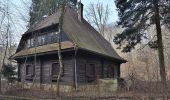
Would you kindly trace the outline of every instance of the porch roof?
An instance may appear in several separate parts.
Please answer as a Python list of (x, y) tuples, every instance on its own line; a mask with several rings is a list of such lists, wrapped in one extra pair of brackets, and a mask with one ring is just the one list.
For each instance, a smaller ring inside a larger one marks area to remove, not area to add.
[[(54, 44), (50, 44), (36, 47), (32, 48), (28, 48), (20, 51), (12, 56), (11, 58), (13, 58), (25, 56), (30, 55), (43, 53), (52, 51), (56, 51), (60, 48), (59, 47), (58, 43), (52, 43)], [(66, 42), (62, 42), (61, 45), (61, 49), (64, 49), (73, 48), (74, 46), (71, 42), (67, 41)]]

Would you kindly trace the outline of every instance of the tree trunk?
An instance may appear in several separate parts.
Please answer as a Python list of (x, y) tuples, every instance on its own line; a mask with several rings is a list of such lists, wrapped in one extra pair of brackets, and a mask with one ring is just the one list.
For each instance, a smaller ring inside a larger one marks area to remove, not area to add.
[(155, 22), (157, 34), (158, 44), (158, 51), (159, 61), (160, 73), (161, 81), (163, 86), (163, 90), (165, 93), (167, 89), (166, 78), (165, 65), (164, 58), (164, 53), (163, 46), (162, 35), (161, 31), (160, 18), (159, 11), (158, 0), (154, 0), (153, 3), (154, 3), (155, 13)]
[(58, 40), (58, 55), (59, 63), (60, 67), (58, 76), (57, 81), (57, 95), (59, 95), (60, 89), (59, 82), (61, 78), (62, 70), (63, 72), (62, 68), (63, 70), (63, 62), (61, 52), (61, 39), (63, 31), (63, 23), (65, 11), (65, 7), (67, 2), (66, 1), (68, 0), (64, 0), (62, 5), (61, 6), (61, 15), (59, 21), (59, 27)]

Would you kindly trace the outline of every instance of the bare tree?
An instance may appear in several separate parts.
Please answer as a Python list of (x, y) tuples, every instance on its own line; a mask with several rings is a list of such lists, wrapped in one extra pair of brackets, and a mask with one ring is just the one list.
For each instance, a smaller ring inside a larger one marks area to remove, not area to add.
[[(15, 34), (13, 30), (18, 29), (15, 27), (16, 25), (14, 17), (13, 19), (14, 13), (10, 8), (13, 7), (13, 3), (9, 0), (2, 0), (1, 2), (0, 0), (0, 73), (1, 71), (2, 69), (4, 64), (6, 63), (10, 63), (11, 62), (7, 59), (15, 52), (16, 46), (16, 41), (15, 43), (16, 38), (17, 38), (19, 37), (15, 37)], [(1, 72), (0, 74), (0, 93), (1, 91), (1, 79), (2, 77)], [(18, 18), (17, 22), (19, 20)]]
[(61, 38), (63, 31), (63, 22), (65, 13), (66, 7), (68, 1), (66, 0), (64, 0), (61, 5), (61, 14), (59, 20), (59, 31), (58, 35), (59, 33), (58, 38), (58, 56), (60, 68), (59, 70), (59, 74), (57, 80), (57, 93), (59, 96), (60, 89), (59, 84), (61, 77), (62, 73), (63, 69), (62, 71), (63, 67), (63, 62), (61, 52)]
[[(7, 18), (8, 21), (6, 22), (8, 22), (7, 25), (8, 23), (7, 27), (5, 23), (4, 25), (4, 20), (5, 21), (7, 20), (5, 19), (7, 14), (8, 14), (8, 6), (7, 9), (2, 5), (0, 7), (1, 9), (0, 10), (1, 12), (0, 13), (2, 13), (3, 14), (0, 22), (1, 22), (0, 32), (1, 34), (0, 33), (1, 37), (0, 35), (1, 39), (1, 49), (4, 50), (5, 49), (4, 53), (2, 50), (1, 55), (2, 57), (3, 55), (2, 59), (0, 59), (1, 63), (0, 67), (1, 65), (0, 72), (0, 94), (1, 92), (1, 86), (2, 82), (1, 81), (2, 75), (1, 71), (3, 66), (5, 62), (6, 55), (8, 46), (8, 38), (9, 26), (8, 28), (9, 23), (9, 19)], [(2, 29), (4, 28), (5, 25), (5, 29), (7, 30)]]
[(103, 3), (98, 2), (97, 4), (92, 3), (90, 4), (89, 5), (87, 10), (86, 8), (86, 15), (85, 15), (87, 20), (89, 20), (87, 21), (93, 25), (93, 27), (94, 27), (98, 30), (101, 35), (105, 37), (105, 30), (107, 23), (108, 25), (109, 14), (110, 16), (110, 11), (108, 5), (105, 6)]

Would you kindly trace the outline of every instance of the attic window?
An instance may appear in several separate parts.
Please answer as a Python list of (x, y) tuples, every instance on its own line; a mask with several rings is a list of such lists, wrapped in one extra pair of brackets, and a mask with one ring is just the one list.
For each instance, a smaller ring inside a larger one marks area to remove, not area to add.
[(29, 49), (30, 46), (31, 41), (30, 43), (30, 41), (32, 40), (28, 39), (27, 42), (27, 46)]
[(44, 45), (46, 42), (46, 38), (45, 40), (46, 36), (47, 35), (40, 35), (42, 36), (38, 36), (38, 46)]
[(58, 42), (57, 39), (58, 41), (57, 34), (54, 32), (50, 33), (51, 35), (51, 42), (54, 43)]
[(33, 47), (34, 45), (34, 39), (32, 37), (30, 40), (30, 46)]
[(31, 38), (27, 40), (27, 47), (29, 48), (34, 46), (34, 40), (35, 39)]

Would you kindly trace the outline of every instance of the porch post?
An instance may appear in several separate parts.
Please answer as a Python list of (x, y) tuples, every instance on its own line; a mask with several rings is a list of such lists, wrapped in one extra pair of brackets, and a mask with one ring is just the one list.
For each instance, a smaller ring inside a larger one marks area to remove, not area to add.
[(77, 47), (75, 45), (74, 50), (75, 50), (74, 61), (74, 77), (75, 89), (77, 90), (78, 85), (77, 80)]

